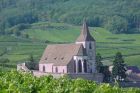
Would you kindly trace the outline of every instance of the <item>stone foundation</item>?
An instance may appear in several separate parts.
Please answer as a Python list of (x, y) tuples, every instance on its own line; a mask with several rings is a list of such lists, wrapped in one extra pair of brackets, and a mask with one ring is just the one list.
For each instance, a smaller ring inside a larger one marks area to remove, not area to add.
[(103, 74), (99, 73), (88, 73), (82, 74), (78, 73), (80, 74), (66, 74), (73, 79), (80, 78), (81, 78), (94, 81), (99, 82), (97, 83), (103, 82)]
[(46, 73), (38, 71), (32, 71), (34, 76), (40, 77), (41, 76), (46, 76), (51, 75), (55, 78), (59, 78), (65, 75), (71, 78), (71, 79), (82, 78), (88, 80), (90, 80), (95, 81), (99, 83), (103, 82), (103, 74), (99, 73), (82, 73), (84, 74), (80, 73), (76, 74), (77, 73), (69, 73), (65, 74), (61, 73)]
[(46, 76), (51, 75), (55, 78), (59, 78), (65, 75), (71, 78), (72, 79), (81, 78), (94, 81), (99, 82), (97, 83), (103, 82), (103, 74), (99, 73), (52, 73), (42, 72), (38, 70), (30, 70), (30, 64), (26, 63), (21, 63), (23, 64), (18, 64), (17, 67), (17, 71), (31, 72), (34, 76), (38, 77), (42, 76)]

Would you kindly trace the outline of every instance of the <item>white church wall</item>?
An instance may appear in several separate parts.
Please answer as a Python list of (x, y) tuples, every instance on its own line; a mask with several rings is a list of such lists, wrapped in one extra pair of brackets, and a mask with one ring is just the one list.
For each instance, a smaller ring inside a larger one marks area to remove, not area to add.
[[(50, 73), (52, 72), (52, 66), (53, 66), (53, 63), (49, 63), (49, 64), (39, 64), (39, 71), (41, 71), (41, 72), (49, 72)], [(45, 67), (45, 69), (44, 68)], [(45, 70), (45, 71), (44, 71)]]
[(67, 73), (67, 66), (53, 66), (53, 73)]

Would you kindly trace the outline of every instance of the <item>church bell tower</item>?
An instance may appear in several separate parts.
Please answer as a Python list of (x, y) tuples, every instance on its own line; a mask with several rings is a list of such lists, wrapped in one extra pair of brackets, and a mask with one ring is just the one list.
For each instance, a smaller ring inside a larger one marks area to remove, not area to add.
[(93, 73), (97, 72), (96, 71), (96, 63), (95, 65), (96, 61), (96, 41), (95, 40), (91, 35), (89, 31), (89, 30), (86, 20), (84, 20), (83, 23), (83, 27), (82, 27), (80, 36), (78, 37), (75, 43), (78, 44), (83, 44), (83, 46), (86, 51), (88, 58), (88, 67), (90, 68), (90, 72)]

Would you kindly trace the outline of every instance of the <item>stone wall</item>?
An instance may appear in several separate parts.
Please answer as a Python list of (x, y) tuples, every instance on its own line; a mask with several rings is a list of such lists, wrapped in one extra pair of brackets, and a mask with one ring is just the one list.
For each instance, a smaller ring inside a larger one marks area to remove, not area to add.
[(103, 82), (103, 75), (99, 73), (93, 73), (95, 74), (90, 73), (80, 74), (73, 73), (72, 75), (72, 73), (70, 74), (56, 73), (46, 73), (38, 71), (32, 71), (34, 76), (40, 77), (41, 76), (46, 76), (51, 75), (55, 78), (59, 78), (65, 75), (71, 78), (72, 79), (81, 78), (94, 81), (99, 82), (97, 83)]
[(79, 78), (87, 79), (88, 80), (92, 80), (98, 82), (98, 83), (103, 82), (103, 74), (99, 73), (86, 73), (84, 74), (67, 74), (70, 78), (74, 79)]
[(29, 72), (31, 71), (27, 68), (25, 63), (20, 63), (22, 64), (18, 64), (17, 67), (17, 71)]
[(17, 71), (19, 71), (30, 72), (32, 70), (38, 70), (39, 68), (38, 63), (32, 62), (26, 62), (18, 64), (17, 65)]

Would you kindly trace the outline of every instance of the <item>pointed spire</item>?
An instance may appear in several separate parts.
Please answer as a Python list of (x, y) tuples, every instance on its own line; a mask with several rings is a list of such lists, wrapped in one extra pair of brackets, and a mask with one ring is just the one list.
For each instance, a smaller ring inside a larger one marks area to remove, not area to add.
[(88, 26), (85, 18), (83, 21), (83, 26), (81, 30), (81, 34), (80, 35), (76, 41), (77, 42), (90, 41), (95, 41), (95, 40), (91, 35), (89, 31)]

